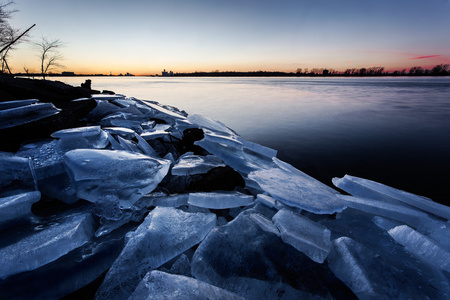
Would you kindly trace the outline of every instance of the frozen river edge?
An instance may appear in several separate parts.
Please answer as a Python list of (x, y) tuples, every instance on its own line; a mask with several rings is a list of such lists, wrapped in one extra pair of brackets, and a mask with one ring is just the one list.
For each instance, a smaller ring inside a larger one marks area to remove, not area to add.
[(226, 125), (199, 115), (190, 115), (176, 108), (121, 95), (95, 94), (60, 106), (56, 102), (47, 104), (43, 98), (0, 102), (0, 130), (11, 133), (16, 129), (64, 123), (68, 110), (76, 108), (69, 121), (50, 135), (24, 141), (16, 150), (0, 152), (0, 298), (37, 298), (56, 299), (70, 295), (75, 298), (84, 292), (98, 299), (173, 299), (179, 297), (202, 299), (396, 298), (449, 299), (450, 236), (449, 228), (450, 208), (423, 197), (350, 175), (333, 179), (335, 190), (276, 158), (276, 150), (244, 140)]

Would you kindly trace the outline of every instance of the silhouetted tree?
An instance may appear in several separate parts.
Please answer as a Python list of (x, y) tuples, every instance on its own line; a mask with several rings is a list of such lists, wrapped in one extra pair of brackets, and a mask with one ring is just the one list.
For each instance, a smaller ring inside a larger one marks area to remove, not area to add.
[(63, 46), (63, 43), (58, 39), (52, 41), (46, 40), (48, 39), (42, 36), (41, 41), (34, 44), (38, 50), (41, 63), (41, 73), (44, 79), (50, 69), (57, 67), (62, 67), (60, 62), (64, 57), (59, 53), (59, 49)]
[(359, 70), (359, 74), (362, 75), (366, 75), (367, 71), (367, 69), (366, 68), (362, 68)]
[(432, 68), (431, 73), (433, 75), (447, 75), (449, 71), (448, 72), (449, 66), (449, 64), (439, 64), (441, 65), (436, 65), (436, 66)]
[(423, 68), (419, 66), (414, 66), (416, 67), (412, 67), (409, 71), (409, 74), (412, 75), (422, 75), (424, 74), (424, 70)]
[(297, 68), (296, 73), (298, 75), (302, 73), (302, 68)]

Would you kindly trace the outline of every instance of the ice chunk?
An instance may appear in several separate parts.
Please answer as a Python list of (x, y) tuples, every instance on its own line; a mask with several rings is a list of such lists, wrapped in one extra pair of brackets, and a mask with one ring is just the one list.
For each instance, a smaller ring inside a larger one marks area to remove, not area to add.
[(72, 181), (76, 189), (78, 197), (93, 202), (97, 202), (103, 197), (107, 195), (116, 196), (119, 200), (122, 207), (129, 207), (136, 201), (144, 195), (152, 191), (158, 185), (168, 172), (170, 165), (170, 161), (153, 158), (140, 154), (123, 151), (105, 150), (80, 149), (70, 151), (65, 154), (65, 163)]
[(32, 216), (31, 209), (32, 204), (40, 200), (41, 195), (39, 191), (24, 193), (7, 197), (0, 198), (0, 228), (6, 225), (11, 222), (18, 220), (23, 219), (27, 217)]
[(194, 144), (199, 146), (223, 160), (225, 164), (226, 164), (242, 174), (246, 175), (253, 171), (258, 170), (263, 168), (268, 169), (272, 164), (272, 160), (266, 157), (246, 151), (242, 143), (234, 137), (230, 136), (226, 136), (206, 131), (203, 139), (194, 143)]
[(37, 180), (40, 180), (49, 177), (62, 174), (66, 172), (63, 160), (63, 156), (65, 152), (60, 146), (58, 140), (50, 139), (52, 140), (45, 140), (33, 143), (26, 144), (22, 146), (16, 155), (26, 158), (30, 158), (32, 163), (33, 167)]
[(427, 222), (431, 222), (431, 218), (425, 213), (421, 211), (415, 209), (409, 206), (401, 204), (395, 204), (382, 201), (364, 198), (349, 196), (339, 195), (338, 197), (343, 200), (346, 206), (349, 207), (367, 212), (372, 214), (389, 218), (395, 220), (403, 222), (411, 226), (416, 227)]
[(406, 250), (419, 258), (424, 259), (436, 267), (446, 271), (450, 273), (450, 252), (446, 249), (444, 249), (435, 243), (434, 241), (406, 225), (401, 225), (393, 228), (388, 231), (389, 235), (393, 237), (397, 242), (404, 246)]
[(189, 277), (179, 275), (175, 275), (155, 270), (148, 273), (141, 282), (129, 299), (202, 299), (206, 300), (211, 299), (244, 299), (223, 289)]
[(102, 100), (96, 99), (97, 106), (91, 111), (86, 115), (87, 118), (92, 120), (99, 120), (104, 117), (108, 115), (116, 112), (120, 110), (120, 107), (111, 103), (107, 100)]
[(274, 223), (281, 233), (281, 237), (284, 241), (305, 254), (313, 260), (319, 263), (323, 263), (329, 252), (331, 243), (330, 240), (331, 233), (327, 228), (300, 215), (285, 209), (278, 211), (272, 219)]
[(210, 155), (205, 156), (193, 155), (182, 155), (179, 159), (175, 166), (171, 170), (172, 175), (176, 175), (180, 176), (197, 174), (206, 173), (213, 168), (221, 166), (225, 166), (225, 165), (220, 158)]
[(275, 208), (276, 206), (276, 200), (271, 197), (267, 195), (262, 194), (258, 194), (256, 200), (256, 201), (261, 203), (266, 206), (270, 208)]
[[(261, 222), (262, 218), (256, 214), (243, 212), (237, 218), (225, 225), (214, 229), (210, 233), (197, 249), (191, 261), (191, 267), (192, 273), (197, 279), (230, 291), (248, 299), (276, 299), (285, 297), (289, 299), (317, 298), (324, 297), (332, 298), (335, 292), (339, 291), (343, 297), (350, 298), (352, 294), (345, 285), (336, 278), (328, 268), (326, 264), (317, 264), (288, 244), (284, 243), (280, 237), (274, 232), (278, 232), (275, 226), (270, 222)], [(273, 228), (267, 231), (268, 227)]]
[(198, 125), (202, 128), (206, 128), (216, 132), (218, 132), (231, 136), (236, 137), (237, 135), (234, 131), (229, 128), (224, 124), (218, 121), (215, 121), (204, 116), (196, 114), (194, 114), (187, 117), (188, 121), (194, 124)]
[(148, 144), (146, 140), (136, 133), (135, 134), (135, 138), (137, 139), (138, 143), (137, 145), (142, 152), (142, 153), (152, 157), (159, 157), (159, 156), (153, 148)]
[(126, 299), (133, 291), (143, 276), (149, 271), (156, 268), (190, 248), (204, 239), (209, 232), (216, 224), (216, 218), (214, 214), (192, 213), (188, 213), (177, 209), (171, 208), (157, 207), (149, 214), (141, 225), (133, 232), (128, 235), (128, 241), (120, 255), (110, 269), (96, 295), (98, 299)]
[(122, 112), (120, 111), (109, 115), (103, 118), (100, 122), (101, 126), (118, 127), (123, 127), (131, 129), (139, 133), (143, 132), (142, 131), (141, 123), (147, 121), (147, 117), (144, 115), (137, 115), (130, 113)]
[(440, 217), (450, 220), (450, 207), (434, 202), (428, 198), (416, 195), (400, 190), (384, 185), (380, 183), (365, 179), (348, 175), (346, 175), (342, 178), (333, 178), (333, 184), (354, 196), (362, 197), (386, 201), (399, 201), (418, 208), (422, 210)]
[[(123, 243), (125, 232), (131, 228), (126, 228), (106, 237), (92, 239), (82, 246), (77, 248), (56, 260), (32, 271), (18, 274), (11, 276), (4, 280), (0, 280), (0, 293), (2, 299), (60, 299), (86, 286), (102, 275), (109, 268), (120, 253)], [(85, 292), (80, 294), (83, 299), (93, 297), (87, 297)], [(87, 296), (91, 289), (88, 285), (88, 291)], [(73, 298), (75, 295), (71, 295), (67, 298)], [(80, 293), (77, 293), (79, 299)]]
[(124, 95), (118, 94), (111, 95), (109, 94), (94, 94), (90, 96), (92, 97), (90, 98), (97, 100), (111, 100), (124, 99), (125, 97)]
[(146, 140), (152, 140), (158, 138), (162, 138), (164, 139), (170, 135), (170, 133), (162, 130), (158, 130), (158, 131), (145, 132), (141, 134), (141, 137), (145, 139)]
[(94, 233), (94, 222), (90, 213), (83, 213), (70, 216), (62, 220), (60, 224), (51, 226), (48, 228), (34, 233), (24, 238), (17, 242), (0, 249), (1, 264), (0, 273), (0, 278), (5, 278), (11, 275), (35, 269), (55, 260), (76, 248), (81, 246), (87, 242)]
[(20, 107), (29, 105), (34, 104), (35, 104), (40, 101), (37, 99), (28, 99), (26, 100), (18, 100), (10, 101), (0, 102), (0, 110), (4, 110), (12, 108)]
[(141, 101), (154, 110), (154, 118), (156, 118), (161, 119), (165, 121), (169, 124), (174, 124), (176, 120), (181, 119), (186, 119), (185, 115), (184, 115), (179, 111), (177, 111), (173, 108), (167, 106), (163, 107), (159, 105), (155, 102), (144, 100)]
[(385, 262), (379, 255), (366, 247), (347, 237), (342, 237), (333, 241), (331, 251), (327, 259), (329, 266), (338, 277), (351, 288), (354, 293), (361, 299), (425, 299), (428, 297), (410, 281), (407, 275), (400, 272), (394, 267)]
[(0, 196), (7, 196), (17, 194), (17, 193), (28, 192), (36, 190), (36, 183), (30, 163), (29, 159), (15, 156), (10, 153), (6, 153), (0, 152)]
[(288, 164), (278, 160), (277, 158), (273, 158), (275, 166), (269, 169), (261, 169), (250, 173), (249, 178), (255, 181), (260, 185), (262, 189), (275, 199), (288, 205), (300, 208), (318, 214), (330, 214), (341, 211), (345, 208), (345, 204), (341, 199), (337, 197), (337, 192), (320, 182), (300, 171)]
[(169, 207), (179, 207), (185, 205), (187, 205), (189, 194), (175, 194), (177, 195), (166, 196), (160, 197), (162, 196), (154, 197), (152, 195), (146, 196), (143, 197), (152, 200), (152, 205), (154, 206)]
[(104, 131), (112, 135), (118, 135), (126, 139), (130, 139), (134, 138), (136, 133), (132, 130), (128, 128), (120, 127), (107, 127), (103, 128)]
[(189, 193), (188, 204), (200, 207), (218, 209), (224, 209), (249, 205), (253, 203), (254, 197), (251, 195), (247, 195), (237, 192), (218, 192), (204, 193), (201, 192), (197, 193)]
[(260, 155), (272, 159), (270, 158), (276, 157), (277, 153), (277, 150), (272, 149), (268, 147), (239, 138), (238, 140), (241, 142), (244, 148)]
[(10, 108), (8, 109), (0, 110), (0, 128), (8, 128), (17, 126), (58, 114), (61, 110), (57, 108), (51, 103), (36, 103), (28, 105)]
[[(327, 218), (322, 218), (319, 222), (331, 230), (332, 234), (332, 238), (348, 237), (374, 252), (379, 259), (392, 266), (390, 270), (396, 273), (407, 274), (408, 279), (412, 281), (416, 287), (426, 294), (429, 299), (447, 299), (450, 294), (450, 287), (447, 280), (440, 271), (419, 260), (406, 251), (404, 247), (391, 238), (387, 232), (381, 228), (390, 226), (386, 219), (380, 222), (380, 217), (375, 217), (371, 214), (348, 208), (337, 215), (335, 219)], [(381, 274), (376, 268), (372, 275), (374, 279)], [(370, 265), (366, 268), (370, 269)]]
[(60, 130), (52, 134), (52, 137), (60, 139), (61, 148), (66, 149), (89, 148), (94, 148), (98, 149), (105, 148), (108, 144), (108, 138), (106, 133), (98, 126), (90, 126), (84, 127)]

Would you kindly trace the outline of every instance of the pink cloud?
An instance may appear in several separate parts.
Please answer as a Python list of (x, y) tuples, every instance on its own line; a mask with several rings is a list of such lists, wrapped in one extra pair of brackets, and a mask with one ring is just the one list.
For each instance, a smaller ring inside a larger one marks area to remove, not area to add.
[(442, 56), (440, 55), (430, 55), (426, 56), (421, 56), (407, 59), (409, 60), (424, 59), (428, 58), (432, 58)]

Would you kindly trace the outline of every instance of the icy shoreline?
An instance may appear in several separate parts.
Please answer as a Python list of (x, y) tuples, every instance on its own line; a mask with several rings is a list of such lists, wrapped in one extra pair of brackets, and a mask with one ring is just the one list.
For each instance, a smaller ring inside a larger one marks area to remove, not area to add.
[[(94, 95), (71, 101), (73, 106), (90, 107), (95, 100), (95, 108), (79, 114), (75, 123), (87, 126), (53, 131), (51, 137), (23, 143), (18, 151), (0, 153), (0, 298), (60, 298), (75, 292), (97, 279), (98, 284), (88, 287), (97, 299), (133, 299), (186, 296), (190, 298), (221, 299), (362, 298), (412, 298), (447, 299), (450, 295), (450, 208), (421, 197), (368, 180), (349, 176), (333, 179), (334, 185), (352, 195), (344, 195), (276, 158), (276, 150), (243, 140), (232, 130), (223, 124), (199, 115), (189, 115), (176, 108), (120, 95)], [(58, 117), (63, 112), (52, 104), (43, 105), (37, 100), (0, 103), (1, 128), (8, 129)]]

